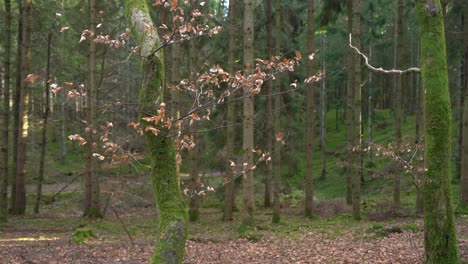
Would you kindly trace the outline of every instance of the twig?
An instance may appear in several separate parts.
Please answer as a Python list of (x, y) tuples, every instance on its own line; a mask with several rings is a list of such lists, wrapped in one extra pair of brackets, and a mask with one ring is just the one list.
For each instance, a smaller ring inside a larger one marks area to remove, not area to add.
[(420, 73), (420, 68), (415, 67), (409, 68), (405, 70), (398, 70), (396, 69), (386, 70), (381, 67), (377, 68), (369, 64), (369, 60), (367, 56), (361, 52), (358, 48), (352, 45), (352, 34), (349, 34), (349, 46), (357, 52), (357, 53), (363, 57), (365, 61), (365, 65), (371, 70), (377, 73), (394, 74), (400, 74), (400, 75), (412, 72)]
[(83, 174), (77, 174), (70, 182), (63, 187), (55, 194), (51, 197), (47, 203), (50, 203), (54, 202), (55, 198), (62, 192), (70, 185), (80, 176)]
[(130, 240), (131, 240), (132, 246), (136, 246), (135, 245), (134, 241), (127, 228), (125, 224), (120, 217), (118, 213), (112, 205), (111, 208), (124, 228), (125, 231)]

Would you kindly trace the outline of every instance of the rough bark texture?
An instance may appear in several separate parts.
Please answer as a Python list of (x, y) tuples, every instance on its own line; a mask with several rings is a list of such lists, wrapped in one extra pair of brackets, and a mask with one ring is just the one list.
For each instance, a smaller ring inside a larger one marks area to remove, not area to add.
[[(154, 194), (159, 213), (159, 224), (157, 232), (157, 239), (151, 263), (182, 263), (187, 236), (188, 220), (188, 215), (186, 206), (180, 190), (180, 183), (176, 168), (176, 160), (173, 142), (171, 138), (167, 137), (168, 131), (161, 127), (157, 128), (161, 130), (157, 136), (148, 131), (145, 134), (153, 162), (151, 177)], [(156, 112), (164, 96), (164, 57), (162, 51), (154, 52), (162, 44), (157, 34), (147, 34), (146, 26), (151, 26), (156, 32), (157, 28), (152, 22), (146, 0), (126, 0), (125, 12), (131, 26), (132, 32), (141, 48), (141, 54), (143, 58), (142, 69), (143, 73), (139, 99), (140, 113), (152, 114)], [(142, 119), (142, 125), (148, 125)]]
[[(355, 153), (351, 152), (351, 158), (349, 161), (356, 167), (352, 171), (352, 195), (353, 217), (356, 221), (361, 219), (360, 207), (361, 199), (361, 184), (362, 162), (362, 152), (360, 151), (362, 147), (362, 124), (361, 101), (362, 90), (361, 77), (360, 56), (353, 52), (353, 66), (352, 70), (353, 78), (353, 82), (352, 121), (353, 126), (352, 131), (352, 147), (358, 150)], [(359, 50), (360, 46), (360, 16), (361, 0), (354, 0), (352, 16), (353, 16), (352, 33), (355, 40), (355, 45)]]
[(4, 58), (3, 65), (4, 69), (3, 96), (3, 121), (2, 138), (0, 154), (0, 223), (7, 221), (8, 205), (8, 193), (7, 189), (8, 185), (9, 169), (8, 163), (9, 159), (9, 124), (10, 102), (10, 93), (11, 53), (11, 0), (5, 0), (5, 17), (4, 38), (4, 42), (2, 42), (4, 53)]
[[(243, 105), (243, 162), (249, 164), (243, 179), (243, 208), (242, 221), (243, 225), (250, 226), (254, 224), (254, 211), (255, 207), (254, 202), (254, 194), (253, 171), (249, 169), (253, 164), (253, 155), (252, 151), (254, 148), (254, 97), (250, 95), (247, 95), (244, 100)], [(253, 47), (254, 35), (254, 25), (253, 0), (244, 0), (244, 27), (243, 31), (244, 39), (244, 56), (243, 60), (245, 65), (250, 64), (250, 68), (246, 70), (247, 74), (251, 74), (254, 61)], [(246, 92), (250, 87), (245, 87)]]
[(22, 0), (23, 16), (22, 15), (23, 24), (23, 29), (22, 33), (23, 37), (22, 49), (21, 76), (21, 91), (19, 100), (18, 111), (20, 115), (18, 126), (17, 157), (16, 155), (17, 163), (16, 174), (15, 183), (16, 181), (15, 200), (14, 206), (12, 209), (12, 214), (24, 214), (26, 207), (25, 173), (26, 153), (26, 148), (28, 136), (28, 129), (29, 99), (29, 84), (24, 81), (27, 76), (30, 72), (30, 57), (31, 35), (31, 12), (32, 4), (31, 0)]
[[(96, 130), (95, 119), (95, 110), (96, 94), (95, 79), (96, 45), (93, 40), (88, 41), (87, 76), (87, 95), (86, 100), (87, 104), (86, 113), (86, 120), (88, 129), (86, 141), (89, 143), (84, 146), (86, 146), (85, 185), (85, 199), (84, 216), (91, 218), (98, 218), (102, 217), (100, 210), (99, 185), (98, 174), (96, 171), (97, 166), (96, 161), (93, 157), (93, 152), (97, 151), (93, 145), (95, 140), (93, 130)], [(88, 0), (89, 24), (89, 30), (95, 33), (96, 25), (96, 4), (95, 0)]]
[[(273, 177), (273, 208), (272, 223), (279, 223), (281, 219), (280, 208), (280, 192), (281, 170), (281, 152), (282, 146), (281, 141), (275, 140), (274, 147), (272, 155)], [(275, 108), (273, 124), (274, 129), (274, 133), (280, 132), (281, 128), (281, 82), (278, 78), (274, 84), (275, 89), (274, 102), (274, 108)], [(275, 54), (280, 54), (281, 42), (281, 21), (282, 9), (280, 0), (275, 0), (275, 12), (274, 16), (275, 20), (275, 48), (274, 50)]]
[[(315, 115), (314, 92), (315, 85), (310, 83), (306, 91), (306, 151), (307, 155), (306, 160), (306, 171), (304, 184), (305, 192), (305, 214), (308, 218), (313, 216), (313, 142), (315, 137), (314, 135)], [(313, 45), (314, 39), (314, 27), (313, 23), (314, 15), (314, 0), (308, 0), (308, 6), (307, 19), (308, 23), (307, 30), (307, 54), (311, 54), (315, 51)], [(313, 62), (310, 60), (307, 61), (307, 72), (308, 76), (314, 75), (313, 68)]]
[(42, 185), (44, 177), (44, 167), (46, 151), (47, 143), (47, 130), (49, 113), (50, 105), (50, 81), (49, 83), (50, 75), (51, 51), (52, 32), (48, 34), (47, 54), (46, 77), (44, 96), (45, 96), (45, 101), (43, 117), (43, 124), (41, 144), (41, 148), (39, 169), (39, 173), (37, 185), (36, 197), (34, 209), (34, 213), (39, 213), (40, 205), (42, 194)]
[[(229, 16), (228, 18), (229, 22), (228, 65), (228, 71), (233, 73), (234, 69), (236, 44), (235, 41), (236, 32), (235, 28), (236, 24), (236, 10), (237, 6), (236, 1), (229, 1)], [(233, 157), (235, 154), (236, 116), (236, 106), (235, 102), (228, 102), (227, 107), (227, 129), (226, 150), (228, 157)], [(229, 162), (226, 162), (226, 178), (224, 208), (224, 220), (227, 221), (233, 220), (232, 216), (234, 196), (235, 196), (235, 182), (233, 178), (233, 172)]]
[[(396, 110), (395, 139), (396, 143), (397, 153), (400, 153), (400, 151), (402, 140), (401, 124), (402, 122), (403, 108), (402, 103), (403, 99), (402, 95), (403, 91), (403, 77), (400, 73), (396, 77), (396, 105), (395, 112)], [(396, 52), (396, 56), (397, 60), (396, 64), (399, 67), (403, 67), (404, 59), (403, 26), (403, 0), (398, 0), (397, 7), (397, 29), (396, 39), (397, 43)], [(395, 207), (398, 208), (400, 207), (400, 171), (401, 170), (397, 169), (394, 178), (393, 202)]]
[[(265, 136), (266, 144), (266, 151), (272, 153), (273, 143), (273, 134), (274, 132), (272, 128), (273, 119), (272, 108), (272, 80), (268, 79), (265, 83), (266, 97), (266, 138)], [(267, 58), (270, 59), (272, 56), (272, 5), (271, 0), (264, 0), (264, 8), (266, 20), (265, 23), (265, 28), (266, 34), (265, 38)], [(271, 207), (272, 171), (272, 163), (268, 162), (265, 166), (265, 184), (264, 203), (264, 207)]]
[(464, 52), (463, 81), (462, 85), (463, 87), (464, 93), (462, 122), (463, 126), (462, 133), (462, 141), (461, 170), (460, 172), (461, 176), (460, 202), (458, 206), (458, 211), (468, 211), (468, 3), (465, 3), (463, 9), (463, 28), (464, 26), (463, 43)]
[[(354, 77), (353, 70), (354, 64), (353, 62), (354, 54), (352, 50), (348, 48), (347, 57), (347, 84), (345, 106), (346, 139), (347, 147), (347, 160), (351, 161), (353, 157), (351, 156), (355, 155), (351, 150), (353, 146), (353, 130), (354, 126), (353, 119), (353, 100), (354, 82), (353, 84)], [(350, 206), (352, 203), (352, 184), (353, 170), (356, 170), (348, 166), (346, 169), (346, 203)], [(348, 22), (347, 26), (348, 32), (352, 33), (353, 25), (353, 0), (347, 0)], [(356, 41), (356, 36), (353, 36), (354, 41)]]
[(425, 91), (425, 159), (426, 168), (423, 193), (424, 197), (424, 239), (426, 263), (460, 263), (458, 254), (453, 211), (451, 200), (450, 176), (451, 170), (451, 118), (450, 97), (449, 93), (443, 16), (441, 10), (440, 0), (418, 0), (416, 5), (421, 33), (421, 64), (422, 84)]

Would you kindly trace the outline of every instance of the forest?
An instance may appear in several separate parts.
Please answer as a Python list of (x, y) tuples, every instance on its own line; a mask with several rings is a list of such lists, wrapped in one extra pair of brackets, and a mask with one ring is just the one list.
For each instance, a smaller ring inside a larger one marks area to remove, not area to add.
[(2, 0), (0, 6), (0, 233), (0, 264), (53, 263), (352, 263), (408, 263), (449, 264), (468, 263), (468, 0), (57, 0)]

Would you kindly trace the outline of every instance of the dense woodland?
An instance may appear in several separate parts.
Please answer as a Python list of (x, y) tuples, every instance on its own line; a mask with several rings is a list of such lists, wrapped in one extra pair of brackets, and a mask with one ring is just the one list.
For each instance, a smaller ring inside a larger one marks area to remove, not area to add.
[(152, 0), (2, 0), (0, 8), (1, 151), (0, 156), (0, 263), (441, 263), (466, 263), (468, 259), (468, 43), (468, 1), (464, 0)]

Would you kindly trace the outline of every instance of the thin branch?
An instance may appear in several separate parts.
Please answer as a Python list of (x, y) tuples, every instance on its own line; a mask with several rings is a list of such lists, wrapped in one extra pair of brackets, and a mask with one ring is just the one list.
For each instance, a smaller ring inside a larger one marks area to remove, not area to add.
[(364, 58), (365, 62), (365, 65), (372, 71), (377, 72), (375, 73), (394, 74), (400, 74), (400, 75), (412, 72), (420, 73), (420, 68), (414, 67), (404, 70), (390, 69), (392, 70), (386, 70), (381, 67), (377, 68), (369, 64), (369, 60), (367, 56), (361, 52), (358, 48), (352, 45), (352, 34), (349, 34), (349, 46), (353, 49), (360, 55)]

